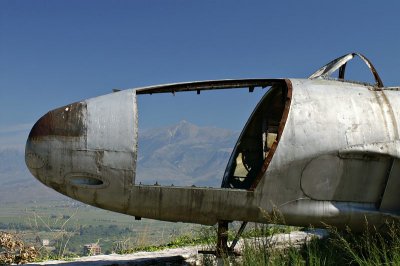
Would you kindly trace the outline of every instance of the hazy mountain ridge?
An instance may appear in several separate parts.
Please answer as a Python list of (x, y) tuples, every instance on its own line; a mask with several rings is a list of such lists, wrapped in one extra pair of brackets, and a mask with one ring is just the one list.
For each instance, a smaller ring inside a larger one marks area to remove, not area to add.
[(154, 184), (156, 183), (164, 185), (185, 185), (208, 186), (219, 187), (221, 182), (223, 173), (233, 147), (238, 136), (238, 133), (224, 129), (213, 127), (200, 127), (186, 121), (182, 121), (177, 124), (169, 127), (144, 132), (139, 138), (139, 152), (138, 156), (137, 181), (147, 184)]
[[(148, 130), (139, 134), (139, 144), (138, 163), (136, 183), (153, 184), (157, 182), (163, 185), (190, 185), (219, 187), (221, 182), (224, 171), (232, 149), (238, 136), (238, 133), (214, 127), (200, 127), (182, 120), (178, 124), (162, 128)], [(44, 186), (31, 175), (25, 165), (24, 158), (24, 151), (20, 149), (6, 148), (0, 148), (0, 202), (16, 202), (37, 201), (62, 198), (60, 194)]]

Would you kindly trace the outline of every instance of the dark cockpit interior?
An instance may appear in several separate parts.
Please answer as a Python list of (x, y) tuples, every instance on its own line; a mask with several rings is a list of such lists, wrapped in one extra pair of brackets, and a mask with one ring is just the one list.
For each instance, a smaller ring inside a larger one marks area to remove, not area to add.
[(256, 107), (245, 126), (237, 142), (227, 166), (222, 183), (223, 188), (249, 189), (253, 187), (266, 169), (263, 165), (268, 164), (272, 158), (274, 150), (276, 147), (280, 134), (279, 130), (282, 129), (281, 124), (286, 122), (282, 120), (287, 100), (288, 89), (285, 83), (280, 83), (272, 86), (265, 94)]

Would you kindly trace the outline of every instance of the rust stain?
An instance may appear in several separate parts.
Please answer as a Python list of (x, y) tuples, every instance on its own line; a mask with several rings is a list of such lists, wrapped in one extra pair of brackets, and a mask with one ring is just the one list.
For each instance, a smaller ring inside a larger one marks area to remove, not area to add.
[(255, 179), (250, 187), (249, 191), (254, 191), (258, 184), (261, 180), (265, 173), (268, 168), (269, 165), (276, 150), (283, 131), (288, 117), (291, 102), (292, 96), (292, 88), (293, 88), (290, 80), (286, 79), (285, 82), (286, 82), (287, 90), (286, 102), (284, 108), (284, 112), (283, 112), (281, 120), (279, 124), (277, 138), (273, 144), (262, 166), (261, 170)]
[(29, 135), (29, 139), (37, 139), (42, 137), (51, 136), (79, 137), (86, 134), (85, 118), (86, 110), (86, 104), (80, 102), (67, 105), (63, 107), (55, 109), (49, 112), (38, 120), (33, 127)]

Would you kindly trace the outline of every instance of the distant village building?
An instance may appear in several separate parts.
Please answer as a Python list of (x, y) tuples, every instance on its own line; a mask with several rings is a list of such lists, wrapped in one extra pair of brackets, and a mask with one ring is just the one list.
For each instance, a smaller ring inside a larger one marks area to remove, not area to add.
[(56, 249), (55, 248), (55, 247), (50, 245), (50, 240), (48, 239), (41, 239), (38, 235), (35, 240), (37, 244), (41, 245), (44, 250), (48, 251), (46, 252), (50, 252)]
[(100, 255), (101, 253), (101, 246), (96, 243), (90, 243), (92, 244), (88, 244), (84, 245), (84, 254), (88, 256), (96, 255)]
[(42, 239), (42, 246), (49, 246), (50, 242), (49, 239)]
[(38, 236), (37, 235), (35, 239), (36, 243), (40, 244), (45, 247), (45, 246), (49, 246), (50, 242), (49, 239), (42, 239)]

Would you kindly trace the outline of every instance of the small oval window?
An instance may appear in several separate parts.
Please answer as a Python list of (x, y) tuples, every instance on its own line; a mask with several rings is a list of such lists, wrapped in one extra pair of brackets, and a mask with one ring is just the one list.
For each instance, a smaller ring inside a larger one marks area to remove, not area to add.
[(72, 174), (68, 176), (68, 179), (71, 184), (76, 186), (85, 187), (95, 187), (97, 188), (102, 187), (106, 185), (105, 183), (100, 177), (88, 174), (80, 173), (78, 174)]
[(96, 186), (104, 184), (103, 183), (103, 181), (90, 177), (75, 177), (71, 179), (71, 183), (75, 184), (76, 185), (96, 185)]

